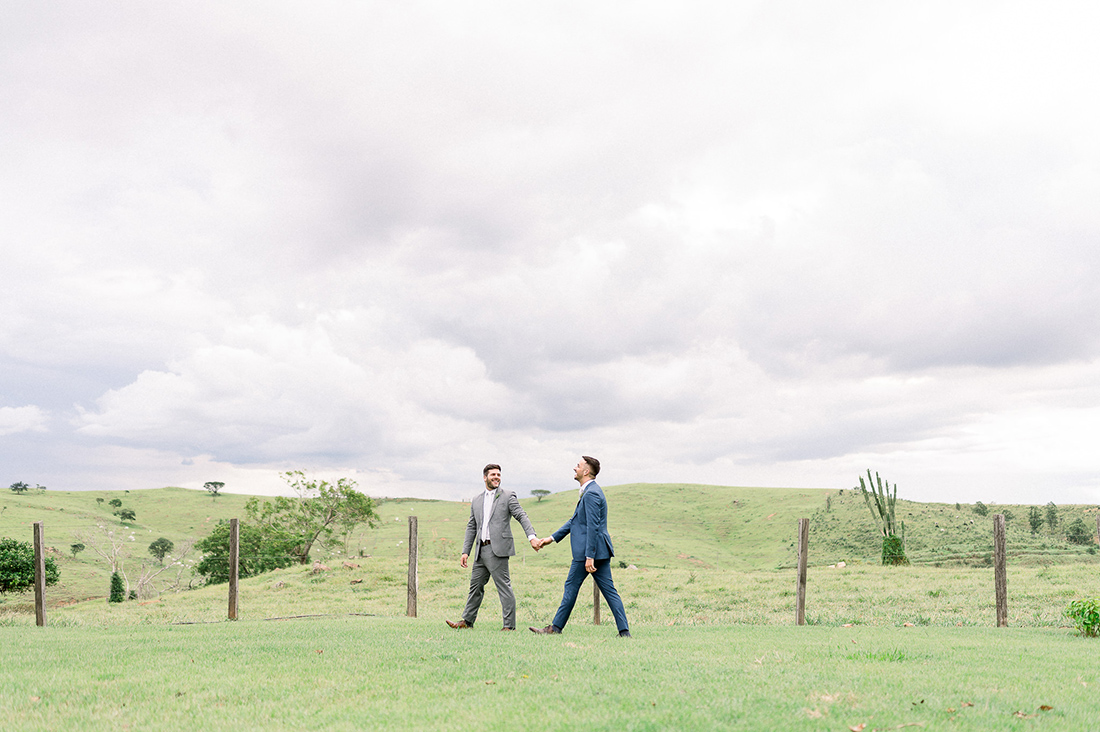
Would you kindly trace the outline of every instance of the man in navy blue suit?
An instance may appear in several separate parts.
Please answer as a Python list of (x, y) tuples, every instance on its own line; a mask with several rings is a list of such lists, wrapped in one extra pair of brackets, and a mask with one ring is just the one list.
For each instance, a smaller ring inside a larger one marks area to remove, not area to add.
[(567, 534), (571, 537), (572, 562), (566, 579), (562, 601), (551, 625), (541, 628), (530, 627), (531, 632), (543, 634), (560, 634), (568, 621), (585, 577), (590, 573), (613, 614), (620, 637), (631, 637), (622, 601), (613, 583), (610, 564), (614, 553), (607, 525), (607, 503), (603, 491), (595, 481), (600, 469), (599, 460), (584, 455), (575, 468), (575, 479), (580, 485), (580, 499), (572, 517), (550, 537), (539, 540), (540, 546), (562, 541)]

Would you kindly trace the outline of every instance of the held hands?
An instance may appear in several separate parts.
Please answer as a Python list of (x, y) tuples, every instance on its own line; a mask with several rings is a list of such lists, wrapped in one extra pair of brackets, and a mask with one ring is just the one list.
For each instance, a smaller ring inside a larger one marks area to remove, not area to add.
[(541, 540), (537, 538), (532, 538), (534, 539), (530, 539), (530, 543), (533, 549), (537, 552), (541, 549), (543, 545)]
[(553, 537), (547, 537), (540, 540), (540, 547), (545, 547), (554, 542)]

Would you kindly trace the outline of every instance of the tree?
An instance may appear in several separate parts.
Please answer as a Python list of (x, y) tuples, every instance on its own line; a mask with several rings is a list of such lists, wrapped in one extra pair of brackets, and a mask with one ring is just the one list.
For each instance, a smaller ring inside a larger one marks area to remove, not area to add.
[(71, 554), (75, 558), (77, 554), (84, 550), (87, 547), (82, 543), (78, 542), (70, 545)]
[(537, 498), (537, 502), (541, 502), (542, 498), (546, 496), (550, 495), (551, 491), (544, 489), (535, 489), (531, 491), (532, 495)]
[(978, 500), (972, 509), (975, 514), (984, 517), (988, 515), (988, 508), (985, 504)]
[(97, 504), (101, 504), (104, 502), (104, 498), (100, 497), (97, 497), (96, 500)]
[[(34, 558), (34, 550), (30, 543), (5, 538), (0, 540), (0, 594), (11, 592), (22, 592), (34, 587), (35, 579)], [(59, 572), (55, 561), (51, 556), (44, 559), (45, 569), (45, 581), (47, 586), (54, 585), (59, 581)]]
[(129, 508), (122, 508), (114, 512), (114, 515), (119, 517), (121, 521), (132, 522), (136, 521), (136, 514), (134, 510)]
[(12, 484), (9, 489), (17, 494), (22, 494), (29, 490), (30, 486), (24, 482), (20, 481)]
[[(297, 537), (284, 535), (271, 528), (265, 529), (242, 522), (239, 525), (239, 556), (238, 563), (239, 577), (246, 578), (279, 568), (289, 567), (298, 560), (294, 550), (298, 543)], [(229, 522), (221, 521), (208, 536), (196, 543), (195, 547), (203, 553), (203, 557), (194, 571), (206, 579), (207, 584), (225, 583), (229, 580), (230, 528)]]
[(128, 537), (103, 524), (97, 524), (92, 529), (75, 533), (74, 537), (106, 562), (111, 572), (123, 572), (122, 568), (125, 560), (129, 555), (126, 547), (128, 541), (133, 541), (134, 534), (132, 532)]
[(874, 482), (871, 478), (871, 472), (868, 468), (867, 481), (871, 487), (867, 487), (862, 476), (859, 476), (859, 488), (872, 515), (881, 525), (880, 529), (883, 536), (882, 551), (882, 565), (908, 565), (909, 561), (904, 552), (904, 523), (900, 524), (902, 533), (898, 534), (895, 513), (897, 487), (895, 482), (892, 494), (888, 481), (883, 481), (876, 472)]
[(112, 573), (110, 580), (110, 584), (109, 603), (122, 603), (126, 596), (123, 580), (117, 571)]
[(114, 508), (121, 508), (122, 504), (121, 499), (116, 498), (109, 501), (108, 505)]
[(1033, 535), (1038, 533), (1043, 524), (1043, 515), (1041, 509), (1036, 506), (1030, 506), (1028, 516), (1028, 521), (1031, 532)]
[(164, 537), (160, 537), (149, 545), (148, 552), (162, 564), (165, 556), (169, 554), (174, 549), (174, 543)]
[(337, 527), (343, 528), (345, 535), (363, 522), (372, 527), (378, 519), (372, 499), (357, 490), (355, 481), (341, 477), (334, 483), (322, 480), (308, 480), (302, 471), (290, 471), (280, 475), (297, 494), (297, 499), (279, 496), (270, 501), (250, 498), (244, 508), (257, 527), (275, 537), (290, 537), (296, 541), (291, 551), (301, 564), (307, 564), (313, 544), (318, 541), (322, 546), (331, 544)]
[(1074, 544), (1083, 545), (1092, 544), (1093, 538), (1091, 529), (1086, 524), (1082, 518), (1078, 517), (1067, 526), (1066, 537), (1069, 542)]
[(204, 484), (204, 488), (212, 495), (212, 499), (216, 499), (220, 491), (225, 486), (224, 482), (214, 481), (209, 481)]
[(1048, 530), (1053, 534), (1056, 530), (1059, 523), (1059, 520), (1057, 508), (1053, 501), (1051, 501), (1046, 505), (1045, 510), (1046, 522), (1048, 526)]

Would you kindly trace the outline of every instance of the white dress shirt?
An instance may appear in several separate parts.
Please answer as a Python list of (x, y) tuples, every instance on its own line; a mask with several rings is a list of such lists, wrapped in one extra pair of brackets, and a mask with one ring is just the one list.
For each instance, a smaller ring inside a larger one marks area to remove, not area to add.
[[(483, 510), (481, 536), (481, 542), (490, 541), (489, 528), (489, 522), (496, 494), (499, 489), (486, 489), (485, 497), (483, 503)], [(529, 541), (536, 539), (536, 535), (532, 534), (527, 537)]]

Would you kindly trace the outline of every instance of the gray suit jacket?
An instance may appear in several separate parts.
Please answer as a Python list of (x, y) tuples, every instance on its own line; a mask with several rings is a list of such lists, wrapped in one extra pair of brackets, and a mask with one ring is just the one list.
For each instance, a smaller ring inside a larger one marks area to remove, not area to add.
[[(525, 537), (537, 534), (514, 493), (497, 487), (489, 521), (490, 548), (497, 557), (509, 557), (515, 555), (514, 542), (510, 527), (510, 517), (518, 520), (526, 533)], [(486, 491), (482, 490), (471, 502), (471, 515), (466, 528), (463, 553), (470, 556), (476, 561), (480, 548), (481, 528)]]

